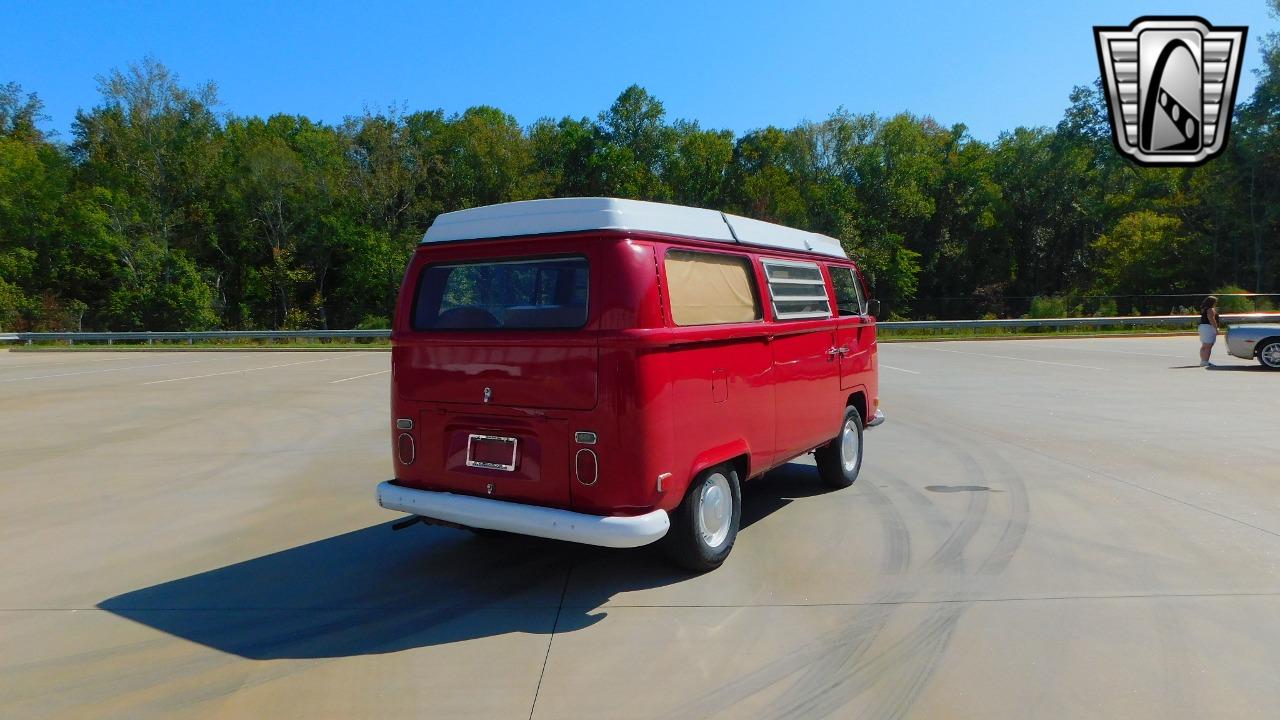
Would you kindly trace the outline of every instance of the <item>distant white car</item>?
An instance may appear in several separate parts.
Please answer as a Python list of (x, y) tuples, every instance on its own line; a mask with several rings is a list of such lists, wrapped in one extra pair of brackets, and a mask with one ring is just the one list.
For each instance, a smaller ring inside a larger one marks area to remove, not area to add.
[(1280, 324), (1243, 324), (1227, 326), (1226, 345), (1228, 353), (1233, 356), (1245, 359), (1252, 359), (1256, 357), (1260, 364), (1271, 370), (1280, 370)]

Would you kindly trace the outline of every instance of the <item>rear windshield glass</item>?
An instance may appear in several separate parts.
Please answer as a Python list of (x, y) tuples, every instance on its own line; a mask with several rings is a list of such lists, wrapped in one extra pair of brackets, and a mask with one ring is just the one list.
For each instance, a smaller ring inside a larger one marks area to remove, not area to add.
[(420, 275), (412, 323), (415, 330), (448, 329), (486, 329), (577, 328), (586, 324), (589, 270), (586, 257), (559, 257), (524, 260), (457, 263), (429, 266)]

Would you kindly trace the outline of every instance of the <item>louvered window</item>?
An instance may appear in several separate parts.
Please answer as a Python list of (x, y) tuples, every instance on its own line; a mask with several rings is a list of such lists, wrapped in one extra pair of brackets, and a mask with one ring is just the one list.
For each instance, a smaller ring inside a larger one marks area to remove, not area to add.
[(762, 263), (768, 282), (775, 318), (781, 320), (823, 318), (832, 317), (825, 282), (817, 263), (776, 260), (763, 260)]

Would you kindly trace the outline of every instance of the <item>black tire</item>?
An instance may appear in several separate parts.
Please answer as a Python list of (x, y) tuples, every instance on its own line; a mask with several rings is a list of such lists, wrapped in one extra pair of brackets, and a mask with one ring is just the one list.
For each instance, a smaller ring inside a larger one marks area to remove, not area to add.
[[(847, 488), (855, 482), (859, 473), (863, 455), (863, 421), (856, 407), (848, 406), (842, 419), (839, 434), (829, 443), (815, 450), (816, 465), (822, 481), (829, 486), (835, 488)], [(855, 456), (851, 463), (843, 456), (847, 448), (845, 441), (846, 436), (852, 434), (851, 442), (856, 443), (854, 451)]]
[[(1270, 370), (1280, 370), (1280, 340), (1269, 340), (1256, 348), (1256, 356), (1260, 364), (1264, 367)], [(1271, 359), (1270, 363), (1267, 359)]]
[[(720, 566), (732, 550), (739, 527), (741, 515), (741, 492), (738, 474), (731, 464), (722, 464), (703, 471), (691, 483), (681, 504), (672, 514), (671, 527), (663, 541), (664, 549), (674, 563), (693, 572), (707, 572)], [(715, 512), (715, 507), (709, 507), (704, 521), (703, 506), (707, 502), (724, 503), (726, 494), (731, 505), (726, 514)], [(715, 522), (718, 514), (721, 522)]]

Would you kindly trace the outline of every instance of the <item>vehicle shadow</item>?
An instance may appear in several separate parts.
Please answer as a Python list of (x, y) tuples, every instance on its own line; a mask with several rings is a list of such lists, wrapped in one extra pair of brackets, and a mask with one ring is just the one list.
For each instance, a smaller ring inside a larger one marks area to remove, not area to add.
[(1231, 371), (1258, 372), (1262, 373), (1270, 371), (1260, 364), (1252, 364), (1246, 365), (1242, 364), (1224, 365), (1213, 364), (1205, 369), (1212, 371)]
[[(588, 627), (604, 617), (597, 609), (617, 593), (678, 583), (693, 576), (670, 566), (656, 549), (613, 550), (518, 536), (476, 537), (467, 531), (424, 525), (393, 533), (388, 522), (112, 597), (98, 604), (100, 609), (186, 640), (249, 659), (322, 658), (385, 653), (505, 634), (565, 632)], [(810, 465), (789, 464), (744, 486), (741, 542), (749, 542), (750, 526), (800, 498), (827, 492)], [(561, 607), (574, 566), (593, 564), (590, 587), (575, 588), (575, 603)]]

